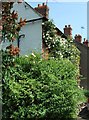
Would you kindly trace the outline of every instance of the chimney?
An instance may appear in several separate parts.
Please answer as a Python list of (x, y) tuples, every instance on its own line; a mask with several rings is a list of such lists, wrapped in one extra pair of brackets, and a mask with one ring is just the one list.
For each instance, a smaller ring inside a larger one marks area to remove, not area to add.
[(84, 38), (84, 40), (83, 44), (87, 46), (87, 48), (89, 43), (87, 42), (89, 41)]
[(18, 3), (22, 3), (24, 1), (22, 0), (18, 0)]
[(42, 5), (38, 4), (38, 8), (39, 7)]
[(75, 40), (81, 43), (82, 39), (82, 36), (78, 34), (78, 36), (76, 33), (75, 38)]
[(39, 4), (38, 5), (38, 6), (34, 8), (36, 11), (40, 13), (43, 17), (48, 18), (49, 14), (49, 10), (48, 6), (44, 3), (41, 4), (43, 5)]
[(71, 25), (67, 25), (69, 26), (65, 25), (64, 32), (64, 33), (67, 37), (71, 39), (72, 37), (72, 30)]
[(41, 4), (44, 6), (45, 4), (46, 3)]

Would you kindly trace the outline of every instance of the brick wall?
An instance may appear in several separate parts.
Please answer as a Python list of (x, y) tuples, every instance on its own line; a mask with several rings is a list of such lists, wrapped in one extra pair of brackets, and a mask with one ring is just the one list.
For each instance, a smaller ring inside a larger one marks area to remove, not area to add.
[(38, 4), (38, 6), (34, 8), (37, 12), (38, 12), (43, 16), (46, 18), (48, 18), (49, 14), (49, 10), (48, 6), (44, 3), (42, 4)]

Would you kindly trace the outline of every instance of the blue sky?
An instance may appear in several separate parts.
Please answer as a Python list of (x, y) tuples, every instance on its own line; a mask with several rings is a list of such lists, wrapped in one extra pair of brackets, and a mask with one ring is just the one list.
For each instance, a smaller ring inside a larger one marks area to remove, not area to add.
[[(87, 2), (48, 2), (49, 12), (49, 19), (53, 19), (55, 25), (63, 32), (63, 29), (65, 25), (71, 25), (73, 29), (73, 37), (76, 34), (82, 34), (83, 38), (87, 38)], [(39, 4), (37, 3), (41, 4), (43, 2), (30, 2), (30, 0), (24, 0), (26, 1), (33, 7), (35, 7)], [(81, 29), (82, 25), (85, 29)], [(44, 2), (47, 0), (42, 1)]]

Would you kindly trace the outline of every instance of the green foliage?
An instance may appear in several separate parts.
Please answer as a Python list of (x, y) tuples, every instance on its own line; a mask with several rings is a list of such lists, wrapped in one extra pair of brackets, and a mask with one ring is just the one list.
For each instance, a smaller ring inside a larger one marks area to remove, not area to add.
[(13, 9), (13, 4), (15, 4), (15, 2), (3, 2), (2, 5), (2, 10), (1, 8), (2, 12), (2, 27), (3, 25), (2, 34), (2, 41), (6, 41), (7, 40), (12, 43), (13, 41), (17, 40), (17, 39), (19, 36), (19, 32), (22, 26), (25, 25), (26, 20), (22, 20), (22, 19), (21, 17), (19, 22), (18, 19), (18, 13), (17, 12), (13, 10), (12, 12), (11, 9), (12, 7)]
[(40, 58), (40, 56), (32, 56), (32, 55), (28, 57), (24, 57), (16, 58), (16, 63), (14, 67), (12, 66), (9, 68), (5, 70), (3, 80), (3, 119), (9, 119), (11, 118), (15, 120), (25, 119), (36, 120), (59, 120), (76, 118), (77, 112), (77, 106), (81, 99), (80, 89), (78, 87), (76, 78), (77, 76), (77, 68), (68, 60), (67, 59), (63, 60), (54, 59), (48, 60), (47, 61)]
[(89, 97), (89, 90), (84, 90), (84, 94), (88, 99)]

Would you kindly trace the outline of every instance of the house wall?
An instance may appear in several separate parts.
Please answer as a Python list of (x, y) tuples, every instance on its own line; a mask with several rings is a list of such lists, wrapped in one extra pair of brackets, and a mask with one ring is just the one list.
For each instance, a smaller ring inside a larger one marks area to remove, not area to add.
[(89, 90), (89, 47), (88, 47), (83, 44), (76, 41), (75, 42), (77, 47), (80, 51), (80, 59), (81, 57), (80, 62), (80, 74), (83, 75), (83, 78), (81, 78), (80, 86), (84, 87), (84, 88)]
[(20, 55), (26, 55), (24, 54), (28, 55), (30, 55), (28, 54), (34, 51), (39, 52), (43, 51), (42, 50), (42, 24), (41, 26), (42, 20), (37, 21), (28, 23), (24, 26), (20, 32), (20, 34), (25, 34), (25, 38), (21, 38), (20, 41)]
[[(41, 52), (42, 46), (42, 20), (36, 20), (38, 21), (29, 22), (23, 27), (22, 28), (20, 32), (20, 36), (21, 34), (25, 34), (25, 38), (22, 38), (21, 36), (20, 43), (20, 55), (25, 55), (25, 54), (29, 55), (29, 53), (33, 52), (31, 51), (36, 51)], [(41, 16), (36, 12), (35, 12), (33, 8), (26, 3), (24, 2), (20, 4), (15, 3), (17, 4), (14, 4), (13, 9), (14, 10), (16, 10), (18, 12), (19, 18), (22, 17), (22, 19), (26, 19), (27, 21), (30, 20), (41, 18)]]
[(17, 11), (17, 12), (19, 16), (18, 15), (19, 18), (22, 17), (22, 19), (30, 20), (35, 19), (41, 18), (43, 16), (39, 15), (40, 14), (36, 12), (31, 6), (24, 2), (23, 2), (19, 4), (18, 3), (14, 3), (12, 10), (13, 12), (13, 10)]
[[(25, 38), (21, 37), (20, 40), (19, 44), (20, 46), (20, 55), (29, 55), (32, 51), (41, 52), (42, 50), (42, 19), (34, 21), (30, 22), (27, 22), (26, 25), (21, 28), (19, 35), (20, 35), (24, 34), (25, 36)], [(41, 16), (36, 12), (35, 12), (33, 8), (24, 2), (19, 4), (17, 3), (15, 3), (13, 7), (12, 12), (13, 10), (17, 11), (19, 19), (22, 17), (22, 19), (26, 19), (27, 21), (30, 20), (41, 18)], [(5, 47), (9, 45), (9, 42), (4, 42), (2, 46), (3, 49), (7, 48)], [(16, 46), (17, 46), (17, 39), (13, 44)]]
[[(6, 41), (2, 41), (1, 46), (0, 48), (4, 50), (7, 49), (5, 48), (11, 44), (9, 41), (10, 40), (4, 40)], [(12, 43), (14, 44), (12, 45), (17, 46), (17, 40)]]

